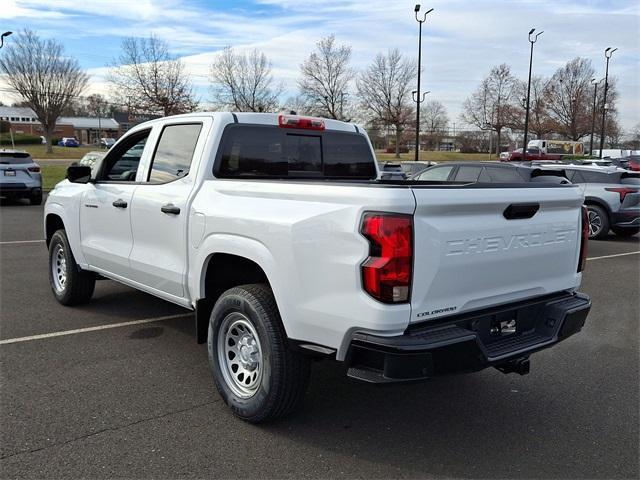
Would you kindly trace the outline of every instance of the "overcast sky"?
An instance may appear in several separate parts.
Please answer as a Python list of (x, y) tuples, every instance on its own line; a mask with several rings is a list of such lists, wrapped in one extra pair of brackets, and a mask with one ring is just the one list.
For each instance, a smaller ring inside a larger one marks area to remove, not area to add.
[[(334, 33), (339, 42), (353, 45), (353, 67), (360, 69), (366, 66), (377, 53), (395, 47), (412, 58), (417, 58), (417, 25), (413, 11), (415, 2), (402, 0), (13, 0), (0, 0), (0, 31), (31, 28), (44, 37), (54, 37), (63, 43), (68, 54), (76, 57), (93, 79), (89, 93), (105, 91), (105, 65), (118, 56), (121, 39), (128, 36), (146, 36), (152, 32), (169, 42), (172, 53), (182, 58), (188, 67), (201, 101), (208, 101), (207, 75), (210, 63), (221, 49), (228, 45), (243, 49), (257, 48), (265, 52), (273, 63), (275, 76), (284, 81), (289, 94), (295, 93), (299, 66), (321, 37)], [(623, 128), (629, 130), (640, 121), (640, 5), (636, 0), (435, 0), (423, 4), (423, 11), (435, 7), (423, 29), (423, 90), (431, 90), (430, 98), (444, 102), (452, 122), (458, 123), (461, 104), (493, 66), (502, 63), (510, 64), (514, 74), (524, 79), (527, 75), (529, 46), (526, 33), (534, 27), (545, 32), (535, 46), (534, 73), (548, 76), (567, 61), (579, 55), (592, 60), (598, 76), (604, 76), (604, 49), (609, 46), (618, 47), (610, 64), (610, 75), (617, 77), (620, 96), (618, 107)], [(9, 100), (0, 90), (0, 99)]]

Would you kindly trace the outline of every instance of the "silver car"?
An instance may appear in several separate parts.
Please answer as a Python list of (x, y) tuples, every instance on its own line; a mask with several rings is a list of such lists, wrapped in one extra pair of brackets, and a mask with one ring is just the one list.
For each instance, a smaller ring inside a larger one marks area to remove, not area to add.
[(42, 179), (40, 166), (34, 162), (30, 154), (24, 151), (3, 149), (0, 152), (0, 196), (10, 199), (27, 198), (33, 206), (42, 204)]
[(618, 236), (631, 236), (640, 232), (640, 173), (627, 171), (614, 167), (604, 167), (580, 165), (545, 165), (543, 169), (563, 169), (571, 182), (582, 186), (585, 197), (585, 203), (589, 212), (589, 239), (603, 239), (611, 230)]

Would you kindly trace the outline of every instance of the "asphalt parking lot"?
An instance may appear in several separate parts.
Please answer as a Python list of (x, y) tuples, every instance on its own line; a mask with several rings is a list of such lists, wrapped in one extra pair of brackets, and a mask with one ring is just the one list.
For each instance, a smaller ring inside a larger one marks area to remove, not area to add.
[[(56, 303), (48, 287), (46, 250), (42, 238), (42, 208), (23, 205), (0, 206), (0, 366), (1, 370), (0, 471), (2, 478), (158, 477), (329, 478), (461, 477), (466, 478), (639, 478), (639, 316), (640, 246), (638, 237), (591, 242), (582, 291), (592, 296), (593, 306), (584, 331), (558, 346), (534, 355), (529, 376), (505, 375), (492, 369), (475, 374), (436, 379), (425, 383), (375, 387), (346, 379), (343, 368), (330, 362), (315, 363), (310, 388), (301, 412), (279, 423), (255, 426), (235, 420), (219, 398), (208, 371), (206, 347), (195, 343), (193, 317), (188, 311), (110, 281), (99, 281), (91, 304), (69, 309)], [(101, 327), (134, 320), (154, 320), (137, 324), (15, 342), (6, 340), (90, 327)]]

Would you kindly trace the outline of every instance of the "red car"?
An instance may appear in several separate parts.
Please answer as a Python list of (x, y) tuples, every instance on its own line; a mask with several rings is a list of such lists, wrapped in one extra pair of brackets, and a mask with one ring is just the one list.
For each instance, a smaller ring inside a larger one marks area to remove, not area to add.
[(629, 170), (636, 171), (640, 171), (640, 155), (633, 155), (625, 158), (628, 162), (627, 169)]

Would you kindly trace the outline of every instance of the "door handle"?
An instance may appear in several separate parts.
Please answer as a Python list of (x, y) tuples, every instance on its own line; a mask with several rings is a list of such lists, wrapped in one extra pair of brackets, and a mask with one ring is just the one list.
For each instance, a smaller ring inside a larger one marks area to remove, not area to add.
[(161, 206), (161, 210), (163, 213), (177, 215), (180, 213), (180, 208), (176, 206), (171, 203)]
[(127, 202), (121, 199), (116, 199), (112, 204), (114, 207), (119, 208), (127, 208), (128, 204)]
[(515, 203), (509, 205), (503, 212), (504, 217), (508, 220), (521, 219), (528, 219), (533, 217), (538, 211), (541, 206), (537, 203)]

